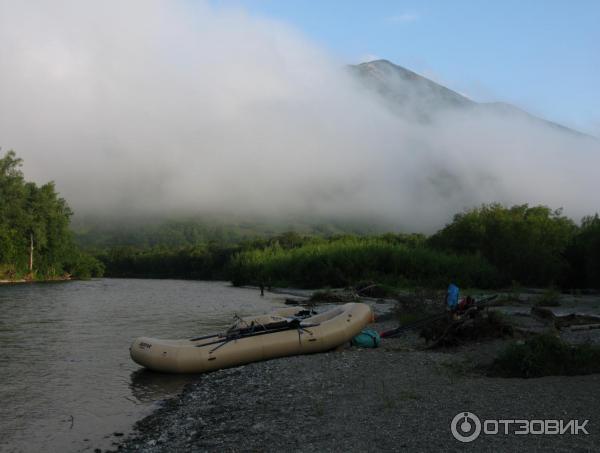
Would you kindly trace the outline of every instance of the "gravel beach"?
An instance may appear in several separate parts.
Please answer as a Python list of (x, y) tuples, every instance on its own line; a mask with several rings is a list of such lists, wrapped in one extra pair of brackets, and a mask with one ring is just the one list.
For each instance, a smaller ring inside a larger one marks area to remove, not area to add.
[[(134, 434), (117, 446), (120, 452), (249, 451), (265, 452), (290, 451), (543, 451), (600, 451), (600, 375), (527, 379), (488, 378), (477, 370), (491, 360), (506, 341), (497, 340), (440, 351), (424, 350), (422, 341), (414, 333), (396, 339), (386, 339), (378, 349), (360, 349), (349, 347), (328, 353), (291, 357), (257, 363), (198, 376), (197, 381), (187, 386), (179, 397), (165, 401), (159, 410), (137, 423)], [(589, 434), (520, 435), (510, 434), (482, 434), (471, 443), (462, 443), (454, 438), (450, 429), (451, 422), (458, 413), (467, 411), (483, 420), (590, 420), (585, 427)], [(396, 324), (389, 321), (373, 325), (379, 331)]]

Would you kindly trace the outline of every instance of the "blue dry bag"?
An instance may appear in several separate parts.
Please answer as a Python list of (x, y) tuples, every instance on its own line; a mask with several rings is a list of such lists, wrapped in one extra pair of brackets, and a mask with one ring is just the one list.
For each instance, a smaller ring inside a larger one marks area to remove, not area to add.
[(451, 283), (448, 287), (446, 300), (448, 308), (452, 310), (453, 309), (458, 305), (459, 297), (459, 289), (456, 285), (452, 284)]
[(350, 341), (353, 346), (365, 348), (375, 348), (379, 346), (381, 340), (378, 332), (372, 329), (363, 329), (360, 334), (359, 334)]

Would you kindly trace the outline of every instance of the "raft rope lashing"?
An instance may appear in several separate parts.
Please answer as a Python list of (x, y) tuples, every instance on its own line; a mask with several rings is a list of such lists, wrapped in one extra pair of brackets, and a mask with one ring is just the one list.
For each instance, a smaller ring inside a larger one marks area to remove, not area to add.
[(194, 346), (198, 347), (203, 347), (217, 344), (221, 344), (216, 348), (209, 352), (212, 352), (231, 341), (246, 338), (262, 335), (292, 330), (295, 328), (313, 335), (313, 333), (306, 327), (314, 327), (320, 324), (301, 325), (299, 320), (295, 320), (299, 323), (292, 323), (288, 322), (281, 326), (282, 323), (273, 323), (278, 325), (269, 329), (269, 325), (262, 327), (266, 330), (258, 331), (252, 330), (238, 331), (231, 335), (231, 333), (224, 337), (220, 335), (222, 339)]

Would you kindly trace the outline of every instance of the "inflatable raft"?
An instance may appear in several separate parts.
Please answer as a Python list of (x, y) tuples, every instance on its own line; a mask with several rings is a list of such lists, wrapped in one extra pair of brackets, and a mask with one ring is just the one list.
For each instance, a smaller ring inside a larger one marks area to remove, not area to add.
[(145, 337), (136, 338), (130, 348), (131, 357), (137, 363), (152, 370), (177, 373), (200, 373), (279, 357), (328, 351), (348, 342), (374, 319), (370, 306), (360, 303), (348, 303), (319, 314), (296, 308), (286, 308), (269, 315), (245, 318), (240, 318), (225, 332), (185, 340), (164, 340)]

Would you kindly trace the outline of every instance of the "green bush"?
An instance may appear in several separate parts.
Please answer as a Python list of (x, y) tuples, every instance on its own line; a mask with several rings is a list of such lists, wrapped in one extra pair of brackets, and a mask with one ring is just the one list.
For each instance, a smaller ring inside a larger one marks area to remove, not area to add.
[(533, 303), (535, 306), (542, 307), (556, 307), (560, 306), (560, 293), (556, 289), (550, 288), (545, 290), (542, 294), (534, 298)]
[(79, 252), (72, 259), (72, 261), (65, 266), (67, 272), (75, 278), (82, 279), (87, 279), (95, 277), (102, 277), (105, 269), (102, 262), (89, 254)]
[(491, 287), (500, 284), (499, 276), (494, 267), (481, 257), (436, 251), (422, 245), (410, 246), (400, 243), (394, 243), (382, 238), (365, 238), (350, 236), (346, 236), (333, 240), (316, 239), (299, 247), (291, 249), (284, 249), (277, 244), (258, 250), (247, 250), (233, 256), (228, 272), (233, 283), (239, 285), (263, 282), (278, 285), (290, 285), (314, 288), (327, 286), (342, 287), (351, 285), (362, 280), (371, 280), (389, 283), (445, 287), (451, 280), (464, 287)]
[(600, 347), (588, 344), (584, 345), (571, 346), (560, 339), (550, 334), (543, 334), (531, 338), (522, 343), (512, 343), (499, 355), (491, 366), (489, 374), (493, 376), (530, 378), (554, 375), (579, 375), (596, 373), (600, 372)]
[(546, 286), (554, 283), (559, 284), (562, 277), (569, 271), (569, 264), (564, 255), (569, 244), (577, 232), (577, 228), (573, 221), (562, 215), (561, 210), (553, 210), (544, 206), (519, 205), (508, 208), (498, 204), (490, 204), (456, 215), (454, 221), (428, 239), (428, 244), (440, 250), (449, 250), (459, 253), (479, 253), (498, 269), (507, 281), (517, 281), (524, 284)]
[(571, 266), (569, 280), (569, 286), (577, 288), (600, 288), (600, 217), (597, 215), (585, 217), (582, 221), (582, 225), (578, 232), (573, 238), (566, 251), (565, 255)]

